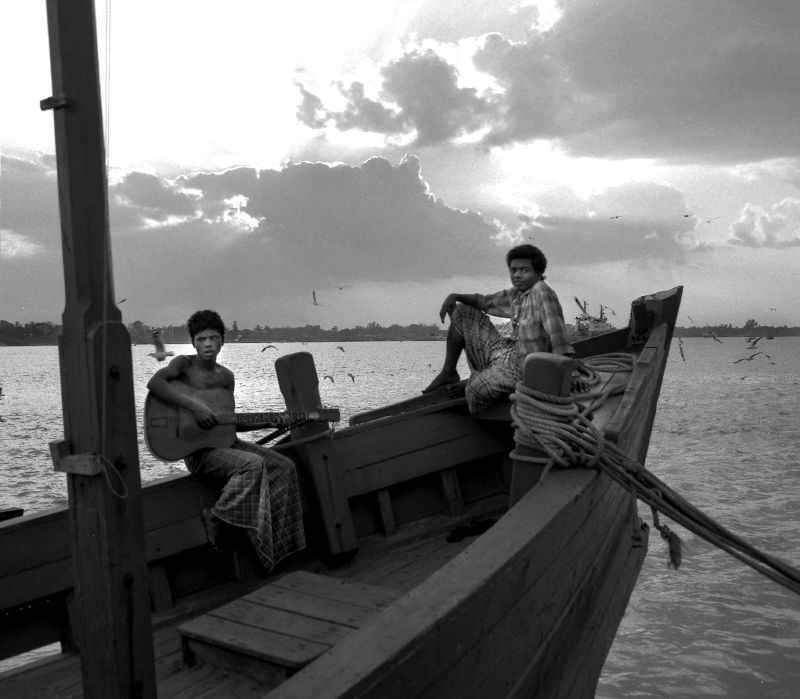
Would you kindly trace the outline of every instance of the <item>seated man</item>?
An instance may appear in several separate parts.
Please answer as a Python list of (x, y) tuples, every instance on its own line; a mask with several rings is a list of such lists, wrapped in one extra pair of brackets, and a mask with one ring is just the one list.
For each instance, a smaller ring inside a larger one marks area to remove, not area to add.
[[(270, 570), (284, 557), (305, 547), (302, 507), (295, 464), (287, 457), (263, 446), (237, 439), (227, 448), (201, 448), (185, 457), (185, 462), (190, 472), (218, 477), (226, 481), (221, 493), (212, 508), (203, 510), (202, 515), (210, 543), (219, 549), (222, 523), (246, 529), (259, 559), (265, 569)], [(213, 409), (203, 400), (203, 392), (228, 391), (232, 401), (235, 385), (234, 375), (229, 369), (217, 363), (217, 357), (224, 343), (225, 326), (217, 312), (205, 310), (196, 312), (188, 319), (187, 327), (197, 355), (179, 355), (154, 374), (147, 387), (155, 396), (163, 401), (181, 406), (194, 413), (199, 425), (210, 430), (218, 423)], [(267, 425), (254, 424), (242, 425), (236, 424), (238, 431), (258, 429)]]
[[(472, 373), (466, 383), (466, 397), (471, 413), (478, 412), (510, 393), (521, 378), (524, 359), (530, 352), (549, 352), (566, 355), (575, 354), (568, 342), (562, 309), (555, 291), (543, 280), (547, 262), (543, 253), (535, 246), (524, 244), (512, 248), (505, 257), (513, 287), (487, 295), (450, 293), (445, 299), (439, 313), (441, 321), (449, 314), (451, 321), (447, 337), (443, 368), (423, 393), (460, 382), (457, 366), (461, 354), (464, 350)], [(511, 318), (509, 333), (500, 332), (490, 320), (489, 315)]]

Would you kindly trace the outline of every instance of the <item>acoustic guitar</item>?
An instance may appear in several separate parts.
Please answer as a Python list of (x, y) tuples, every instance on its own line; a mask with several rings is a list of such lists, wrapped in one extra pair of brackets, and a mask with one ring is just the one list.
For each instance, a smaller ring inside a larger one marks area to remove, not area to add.
[(281, 426), (301, 421), (336, 422), (340, 419), (339, 409), (320, 408), (303, 412), (287, 412), (235, 413), (233, 396), (229, 391), (218, 388), (199, 390), (185, 387), (186, 392), (190, 392), (214, 412), (219, 423), (211, 428), (203, 428), (197, 422), (193, 412), (183, 407), (164, 402), (151, 393), (147, 395), (144, 407), (144, 427), (146, 444), (153, 455), (165, 461), (176, 461), (201, 448), (216, 447), (230, 447), (237, 439), (236, 423), (271, 426)]

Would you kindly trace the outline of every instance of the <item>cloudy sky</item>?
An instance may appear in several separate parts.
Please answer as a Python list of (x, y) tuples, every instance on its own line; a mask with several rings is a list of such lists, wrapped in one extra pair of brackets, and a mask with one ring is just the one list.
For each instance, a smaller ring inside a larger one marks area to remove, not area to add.
[[(380, 0), (265, 2), (258, 0), (112, 0), (98, 3), (99, 46), (108, 139), (109, 191), (115, 291), (125, 322), (180, 323), (196, 308), (213, 307), (242, 327), (318, 324), (325, 328), (438, 322), (438, 307), (448, 291), (493, 292), (507, 284), (503, 252), (522, 240), (539, 245), (549, 258), (548, 280), (558, 292), (568, 318), (577, 311), (573, 296), (618, 310), (623, 325), (632, 297), (684, 284), (681, 325), (746, 322), (800, 326), (797, 274), (800, 264), (800, 4), (794, 0)], [(0, 320), (59, 320), (64, 306), (51, 113), (39, 111), (39, 100), (51, 94), (44, 0), (4, 0), (0, 6), (2, 246)]]

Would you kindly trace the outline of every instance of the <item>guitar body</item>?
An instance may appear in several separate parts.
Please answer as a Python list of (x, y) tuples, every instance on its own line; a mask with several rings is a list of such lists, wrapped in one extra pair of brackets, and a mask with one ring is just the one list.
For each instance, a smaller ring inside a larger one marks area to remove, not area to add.
[[(235, 424), (219, 424), (206, 430), (197, 423), (194, 413), (182, 407), (164, 402), (149, 392), (144, 407), (145, 441), (150, 451), (157, 457), (166, 461), (176, 461), (201, 448), (218, 447), (230, 447), (236, 441), (237, 435)], [(187, 387), (186, 389), (196, 395), (216, 414), (232, 414), (234, 410), (234, 400), (231, 393), (223, 389), (196, 390)]]

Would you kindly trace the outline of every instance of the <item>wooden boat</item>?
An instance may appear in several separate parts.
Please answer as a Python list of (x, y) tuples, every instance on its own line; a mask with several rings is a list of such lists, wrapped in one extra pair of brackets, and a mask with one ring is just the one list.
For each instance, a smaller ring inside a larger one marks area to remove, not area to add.
[(579, 315), (575, 316), (574, 335), (576, 339), (581, 339), (613, 330), (615, 328), (609, 321), (608, 317), (605, 312), (607, 307), (601, 303), (598, 316), (592, 316), (589, 312), (587, 302), (579, 299), (575, 296), (575, 301), (581, 311)]
[[(210, 551), (199, 512), (215, 499), (217, 485), (184, 474), (140, 486), (129, 336), (113, 301), (98, 82), (93, 3), (48, 0), (54, 90), (42, 107), (55, 109), (66, 294), (60, 355), (66, 439), (51, 445), (55, 468), (67, 474), (69, 507), (0, 521), (0, 661), (13, 658), (15, 666), (0, 673), (0, 697), (267, 696), (276, 697), (578, 697), (592, 694), (646, 552), (647, 531), (637, 514), (634, 496), (597, 469), (581, 467), (546, 469), (547, 454), (516, 440), (508, 403), (476, 416), (445, 389), (353, 417), (347, 427), (332, 430), (322, 422), (299, 423), (277, 447), (293, 458), (299, 470), (310, 546), (268, 576), (258, 567), (247, 540), (234, 540), (227, 554)], [(681, 287), (635, 299), (627, 327), (577, 342), (576, 353), (587, 365), (594, 356), (621, 353), (630, 358), (630, 373), (595, 365), (605, 399), (586, 410), (600, 434), (634, 460), (644, 461), (681, 294)], [(301, 413), (319, 409), (318, 379), (309, 353), (283, 356), (275, 363), (287, 411)], [(525, 382), (547, 394), (564, 395), (571, 383), (572, 364), (547, 354), (529, 357)], [(55, 642), (62, 652), (20, 666), (19, 655)]]
[[(159, 696), (169, 696), (195, 681), (221, 692), (231, 682), (254, 686), (277, 697), (340, 696), (591, 696), (646, 553), (647, 530), (637, 516), (634, 497), (603, 474), (587, 468), (553, 469), (539, 482), (542, 466), (508, 456), (515, 446), (506, 403), (489, 414), (470, 416), (463, 398), (452, 398), (443, 390), (353, 417), (349, 426), (331, 431), (326, 423), (306, 422), (275, 448), (290, 454), (300, 468), (308, 522), (309, 552), (290, 560), (272, 577), (259, 570), (244, 538), (225, 556), (209, 551), (199, 513), (215, 499), (214, 487), (185, 474), (145, 485), (142, 500), (149, 588), (158, 647), (168, 652), (156, 662)], [(0, 678), (0, 695), (19, 687), (34, 687), (38, 695), (80, 696), (79, 648), (67, 511), (62, 509), (0, 523), (0, 596), (4, 620), (0, 656), (4, 658), (46, 643), (60, 642), (65, 652), (54, 659)], [(633, 372), (602, 377), (620, 383), (621, 390), (596, 411), (594, 420), (605, 436), (638, 461), (644, 460), (681, 293), (680, 288), (634, 300), (628, 327), (576, 343), (577, 356), (584, 359), (613, 352), (630, 354)], [(302, 411), (319, 404), (318, 381), (311, 354), (282, 356), (275, 364), (289, 411)], [(250, 594), (217, 611), (209, 609), (244, 593)], [(555, 367), (542, 383), (562, 381)]]

